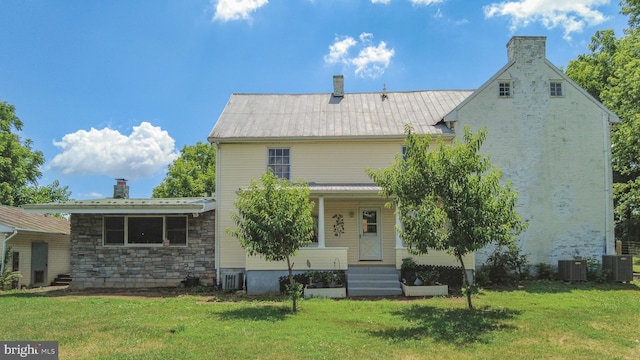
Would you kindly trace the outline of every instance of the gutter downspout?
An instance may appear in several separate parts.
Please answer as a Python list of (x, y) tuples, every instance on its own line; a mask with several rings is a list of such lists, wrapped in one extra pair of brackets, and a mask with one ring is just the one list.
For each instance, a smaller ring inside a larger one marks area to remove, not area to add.
[(12, 234), (5, 238), (2, 242), (2, 252), (0, 256), (0, 273), (1, 275), (4, 271), (5, 256), (6, 248), (6, 243), (13, 237), (18, 233), (18, 231), (14, 229)]
[(605, 164), (604, 168), (605, 184), (604, 194), (605, 200), (605, 254), (610, 255), (615, 254), (615, 234), (613, 228), (613, 204), (612, 189), (613, 185), (612, 170), (611, 146), (610, 122), (608, 117), (605, 113), (603, 116), (604, 140), (604, 147), (603, 152)]
[(220, 146), (219, 142), (216, 142), (216, 195), (215, 202), (216, 200), (215, 221), (215, 232), (214, 230), (215, 241), (214, 239), (215, 247), (214, 245), (215, 251), (214, 258), (216, 274), (216, 285), (221, 286), (220, 261), (220, 239), (220, 224), (219, 226), (221, 197), (220, 186), (221, 183), (220, 178), (220, 163), (221, 157), (220, 150)]

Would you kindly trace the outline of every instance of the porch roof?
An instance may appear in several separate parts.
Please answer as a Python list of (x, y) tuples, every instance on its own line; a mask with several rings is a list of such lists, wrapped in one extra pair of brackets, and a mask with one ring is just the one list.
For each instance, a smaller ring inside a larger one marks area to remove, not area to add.
[(322, 195), (328, 196), (349, 197), (378, 197), (382, 188), (373, 183), (316, 183), (312, 182), (307, 185), (309, 185), (310, 193), (317, 196)]
[(181, 214), (192, 213), (196, 214), (214, 210), (216, 206), (215, 198), (203, 197), (201, 198), (147, 198), (129, 199), (113, 198), (86, 200), (75, 200), (57, 203), (51, 203), (23, 205), (24, 211), (32, 213), (42, 213), (97, 214)]

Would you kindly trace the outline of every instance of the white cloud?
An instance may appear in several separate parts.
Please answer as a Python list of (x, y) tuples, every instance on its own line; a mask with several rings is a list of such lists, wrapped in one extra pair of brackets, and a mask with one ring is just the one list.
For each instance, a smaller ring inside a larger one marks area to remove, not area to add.
[(356, 67), (355, 74), (363, 77), (367, 77), (376, 78), (382, 75), (389, 65), (394, 53), (394, 49), (387, 49), (385, 41), (381, 41), (377, 47), (370, 46), (360, 51), (359, 55), (351, 61)]
[(420, 6), (427, 6), (436, 4), (443, 3), (444, 0), (410, 0), (413, 5)]
[(344, 37), (341, 39), (336, 37), (334, 44), (329, 46), (329, 54), (325, 55), (324, 59), (327, 63), (331, 64), (340, 62), (343, 63), (349, 63), (346, 57), (350, 48), (356, 45), (358, 42), (351, 37)]
[[(391, 60), (395, 53), (394, 49), (388, 49), (386, 42), (382, 41), (377, 45), (368, 45), (373, 43), (373, 34), (369, 33), (363, 33), (359, 35), (360, 43), (352, 37), (347, 36), (343, 37), (336, 37), (334, 44), (329, 46), (329, 54), (325, 55), (324, 59), (326, 63), (330, 64), (341, 63), (347, 65), (353, 65), (355, 74), (361, 77), (377, 78), (383, 74), (390, 64)], [(349, 50), (360, 44), (361, 48), (356, 57), (349, 57)]]
[(371, 0), (371, 3), (375, 4), (378, 3), (383, 4), (387, 4), (391, 1), (389, 0)]
[(175, 151), (175, 140), (169, 136), (168, 132), (143, 121), (139, 126), (134, 126), (131, 134), (127, 136), (108, 128), (97, 130), (92, 127), (90, 131), (80, 130), (63, 136), (61, 141), (54, 141), (54, 145), (62, 150), (48, 165), (49, 169), (57, 170), (66, 175), (91, 175), (100, 174), (115, 177), (123, 177), (132, 180), (148, 177), (161, 170), (179, 156)]
[(593, 26), (603, 23), (607, 18), (596, 7), (608, 4), (611, 0), (522, 0), (520, 1), (507, 1), (499, 3), (493, 3), (484, 7), (484, 14), (487, 19), (496, 16), (506, 16), (511, 17), (510, 31), (514, 31), (527, 26), (532, 22), (539, 22), (548, 29), (552, 29), (558, 27), (564, 29), (564, 38), (570, 41), (572, 32), (581, 32), (585, 26)]
[(213, 6), (215, 2), (215, 12), (213, 20), (225, 21), (238, 20), (251, 20), (251, 16), (250, 14), (268, 3), (268, 0), (210, 0)]

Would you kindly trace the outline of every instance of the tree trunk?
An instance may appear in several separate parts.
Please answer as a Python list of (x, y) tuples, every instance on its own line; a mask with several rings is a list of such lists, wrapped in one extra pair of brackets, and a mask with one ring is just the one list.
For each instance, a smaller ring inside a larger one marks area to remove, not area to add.
[(293, 277), (292, 266), (291, 261), (290, 263), (290, 259), (287, 255), (286, 259), (287, 259), (288, 270), (289, 280), (289, 287), (290, 295), (292, 299), (292, 312), (295, 313), (297, 312), (297, 299), (298, 295), (297, 292), (298, 290)]
[(461, 266), (463, 271), (463, 276), (466, 290), (466, 294), (468, 307), (469, 309), (473, 309), (472, 300), (471, 298), (472, 294), (471, 286), (469, 280), (464, 264), (462, 257), (463, 256), (457, 255), (456, 256)]

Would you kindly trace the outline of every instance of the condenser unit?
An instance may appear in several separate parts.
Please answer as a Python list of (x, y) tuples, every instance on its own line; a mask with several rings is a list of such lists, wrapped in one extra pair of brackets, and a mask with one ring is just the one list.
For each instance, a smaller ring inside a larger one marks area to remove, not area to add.
[(603, 271), (608, 271), (612, 281), (629, 282), (633, 280), (633, 257), (630, 255), (602, 255), (602, 267)]
[(560, 280), (569, 281), (587, 281), (586, 260), (558, 260), (558, 276)]
[(222, 284), (223, 290), (238, 290), (243, 289), (243, 273), (239, 272), (227, 272), (223, 273), (222, 280)]

